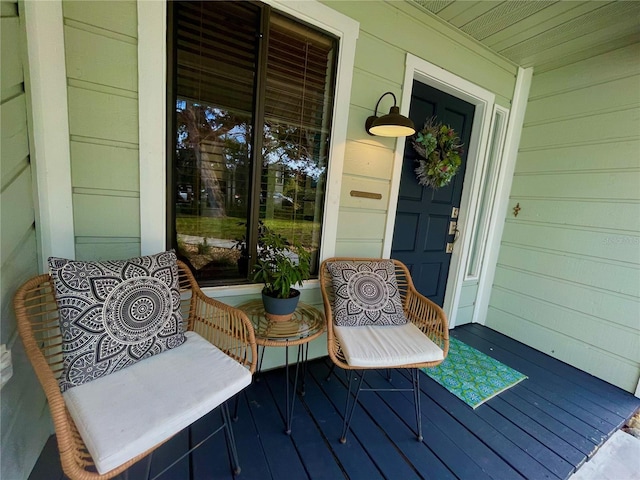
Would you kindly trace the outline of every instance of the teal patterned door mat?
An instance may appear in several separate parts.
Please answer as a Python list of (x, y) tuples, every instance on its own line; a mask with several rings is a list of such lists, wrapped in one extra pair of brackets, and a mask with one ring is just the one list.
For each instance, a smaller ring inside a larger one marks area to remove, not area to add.
[(523, 380), (528, 378), (521, 373), (503, 364), (455, 338), (450, 337), (450, 344), (447, 358), (437, 367), (422, 369), (425, 373), (474, 409), (495, 396)]

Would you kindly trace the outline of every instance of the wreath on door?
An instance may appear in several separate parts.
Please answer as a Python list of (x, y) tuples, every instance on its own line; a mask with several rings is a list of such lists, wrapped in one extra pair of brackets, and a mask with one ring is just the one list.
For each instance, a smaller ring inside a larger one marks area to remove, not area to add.
[(449, 126), (437, 121), (435, 116), (426, 120), (423, 128), (412, 137), (412, 146), (419, 156), (415, 170), (419, 185), (431, 187), (435, 189), (448, 185), (456, 174), (461, 164), (462, 145), (456, 132)]

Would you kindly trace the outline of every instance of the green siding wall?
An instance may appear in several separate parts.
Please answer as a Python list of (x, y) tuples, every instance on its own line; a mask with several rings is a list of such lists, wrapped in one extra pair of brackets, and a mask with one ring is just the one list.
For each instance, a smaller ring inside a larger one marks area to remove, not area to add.
[(76, 255), (78, 259), (126, 258), (140, 254), (138, 131), (137, 8), (135, 1), (63, 1), (65, 54), (68, 83), (68, 94), (74, 229), (76, 238)]
[(32, 160), (28, 139), (27, 90), (23, 65), (24, 57), (24, 29), (20, 19), (17, 2), (0, 2), (1, 62), (0, 122), (2, 126), (0, 149), (0, 342), (12, 349), (13, 375), (3, 388), (0, 395), (1, 451), (0, 479), (26, 479), (51, 431), (51, 423), (45, 404), (45, 398), (28, 361), (21, 341), (18, 337), (12, 299), (16, 289), (28, 278), (38, 273), (32, 170), (31, 165)]
[[(640, 43), (632, 46), (540, 74), (534, 74), (511, 194), (510, 202), (486, 325), (632, 392), (636, 389), (640, 368), (640, 62)], [(520, 214), (514, 218), (511, 208), (520, 203)]]
[[(71, 144), (74, 219), (77, 258), (103, 258), (136, 255), (140, 249), (137, 87), (137, 30), (135, 1), (95, 2), (63, 1)], [(447, 69), (496, 93), (499, 103), (509, 106), (515, 82), (516, 69), (513, 65), (478, 45), (412, 4), (403, 2), (328, 2), (328, 6), (360, 22), (361, 30), (357, 46), (340, 208), (337, 212), (339, 223), (336, 255), (381, 256), (389, 198), (395, 140), (369, 137), (362, 126), (382, 92), (391, 90), (399, 94), (404, 78), (404, 64), (407, 51)], [(356, 199), (348, 194), (353, 189), (382, 193), (382, 200)]]

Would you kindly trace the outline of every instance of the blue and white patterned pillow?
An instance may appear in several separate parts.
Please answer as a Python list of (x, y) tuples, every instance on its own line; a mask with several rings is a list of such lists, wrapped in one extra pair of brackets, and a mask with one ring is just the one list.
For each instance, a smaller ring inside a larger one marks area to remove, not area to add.
[(381, 261), (355, 262), (339, 261), (326, 263), (331, 276), (335, 294), (333, 310), (334, 323), (338, 326), (389, 325), (403, 325), (409, 321), (404, 314), (395, 274), (395, 266), (391, 260)]
[(80, 385), (122, 369), (143, 359), (180, 345), (186, 340), (180, 308), (180, 297), (176, 256), (172, 250), (154, 255), (114, 261), (76, 261), (52, 257), (48, 259), (60, 316), (60, 327), (62, 335), (63, 371), (59, 380), (60, 387), (63, 392), (72, 387)]

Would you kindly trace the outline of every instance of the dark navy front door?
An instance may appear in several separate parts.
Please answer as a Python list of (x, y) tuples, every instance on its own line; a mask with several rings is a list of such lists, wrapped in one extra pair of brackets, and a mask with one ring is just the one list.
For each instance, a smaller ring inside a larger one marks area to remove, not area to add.
[(446, 285), (452, 253), (447, 253), (447, 244), (453, 244), (456, 235), (449, 233), (451, 222), (458, 222), (454, 210), (460, 207), (467, 156), (475, 107), (464, 101), (414, 80), (409, 115), (418, 130), (422, 128), (426, 120), (435, 115), (438, 121), (451, 126), (461, 139), (463, 146), (462, 163), (459, 171), (450, 184), (437, 190), (419, 185), (414, 171), (417, 154), (413, 148), (410, 137), (406, 140), (391, 256), (405, 263), (411, 271), (413, 281), (418, 291), (439, 305), (443, 305)]

